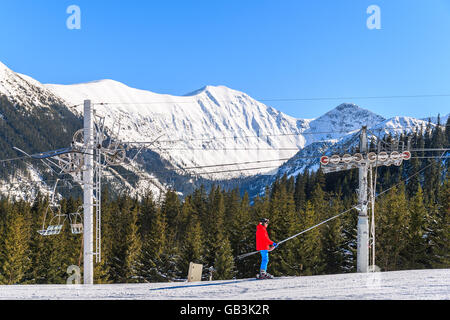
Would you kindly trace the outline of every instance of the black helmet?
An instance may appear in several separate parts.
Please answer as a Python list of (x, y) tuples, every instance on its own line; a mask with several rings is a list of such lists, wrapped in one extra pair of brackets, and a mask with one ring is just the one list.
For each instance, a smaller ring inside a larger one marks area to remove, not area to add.
[(264, 224), (267, 223), (269, 223), (269, 219), (265, 218), (261, 218), (263, 219), (260, 219), (260, 222)]

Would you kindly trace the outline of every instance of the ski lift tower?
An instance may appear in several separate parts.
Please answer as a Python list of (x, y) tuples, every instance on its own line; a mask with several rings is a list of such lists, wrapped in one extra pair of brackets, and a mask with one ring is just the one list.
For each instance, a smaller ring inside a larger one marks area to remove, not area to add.
[[(357, 208), (358, 212), (357, 235), (357, 272), (365, 273), (369, 271), (369, 228), (368, 205), (368, 191), (369, 187), (368, 178), (368, 173), (373, 167), (382, 166), (389, 166), (393, 164), (397, 166), (401, 165), (403, 160), (408, 160), (412, 157), (410, 151), (406, 150), (398, 150), (398, 145), (392, 147), (390, 155), (384, 151), (380, 151), (380, 141), (378, 141), (378, 148), (377, 153), (368, 151), (367, 127), (365, 126), (360, 130), (359, 137), (359, 152), (352, 155), (348, 154), (341, 155), (323, 156), (320, 158), (321, 168), (324, 173), (335, 172), (357, 168), (359, 172), (358, 203)], [(371, 181), (371, 193), (372, 209), (375, 197), (374, 192), (374, 186)], [(374, 261), (374, 244), (372, 242), (372, 255)], [(372, 241), (374, 242), (374, 229), (372, 230)]]
[(93, 247), (93, 209), (94, 187), (94, 130), (93, 113), (90, 100), (84, 100), (84, 127), (83, 131), (85, 148), (86, 152), (84, 156), (84, 161), (85, 169), (83, 172), (83, 208), (84, 220), (83, 225), (84, 233), (83, 270), (84, 284), (93, 284), (94, 265), (93, 258), (94, 254)]
[[(84, 100), (84, 119), (83, 138), (76, 133), (74, 137), (74, 141), (83, 142), (84, 156), (84, 163), (82, 180), (83, 190), (83, 209), (84, 219), (83, 223), (84, 235), (84, 260), (83, 264), (84, 270), (83, 274), (84, 280), (84, 284), (92, 285), (94, 276), (94, 255), (96, 263), (101, 261), (101, 183), (102, 171), (104, 167), (121, 165), (125, 161), (126, 155), (125, 149), (118, 140), (118, 133), (115, 137), (113, 132), (107, 140), (105, 140), (105, 130), (104, 117), (98, 117), (101, 119), (96, 122), (94, 113), (90, 100)], [(95, 245), (94, 242), (94, 224), (95, 226)], [(108, 140), (106, 145), (103, 144)]]
[[(42, 228), (37, 232), (44, 236), (59, 235), (68, 216), (72, 234), (83, 234), (83, 250), (84, 284), (92, 285), (94, 276), (94, 255), (97, 262), (101, 262), (101, 184), (102, 170), (108, 166), (117, 166), (123, 164), (126, 158), (126, 150), (118, 139), (118, 134), (110, 133), (106, 140), (105, 118), (94, 113), (90, 100), (84, 100), (84, 127), (75, 133), (70, 147), (30, 155), (16, 146), (13, 148), (31, 158), (41, 160), (51, 171), (59, 176), (68, 174), (83, 188), (83, 224), (80, 223), (81, 215), (80, 209), (68, 215), (62, 215), (60, 206), (54, 202), (59, 177), (54, 186), (50, 203), (45, 214)], [(48, 214), (50, 221), (46, 227), (46, 220)], [(94, 224), (95, 226), (95, 245), (94, 242)]]

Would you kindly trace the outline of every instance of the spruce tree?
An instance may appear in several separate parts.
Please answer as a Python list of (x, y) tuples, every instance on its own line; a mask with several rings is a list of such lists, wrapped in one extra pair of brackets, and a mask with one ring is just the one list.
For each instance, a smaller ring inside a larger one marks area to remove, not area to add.
[(450, 178), (450, 173), (448, 172), (444, 183), (440, 191), (439, 198), (439, 205), (433, 208), (430, 214), (431, 216), (431, 231), (429, 235), (430, 248), (429, 249), (429, 259), (433, 268), (450, 268)]
[[(339, 273), (344, 270), (343, 265), (344, 265), (346, 249), (344, 247), (344, 240), (341, 220), (339, 217), (333, 220), (320, 227), (321, 231), (322, 255), (321, 260), (323, 261), (325, 274), (334, 274)], [(338, 214), (344, 210), (342, 203), (340, 199), (340, 195), (334, 196), (334, 198), (328, 211), (330, 217)]]
[(142, 244), (138, 227), (138, 207), (136, 206), (133, 208), (131, 208), (125, 227), (126, 227), (125, 246), (126, 247), (124, 264), (124, 276), (127, 282), (137, 282), (139, 270), (138, 269), (138, 258), (140, 254)]
[(210, 207), (212, 211), (210, 213), (212, 218), (210, 222), (211, 229), (210, 230), (213, 234), (211, 246), (210, 257), (207, 261), (211, 261), (216, 271), (215, 279), (229, 279), (235, 275), (235, 266), (231, 247), (229, 239), (225, 229), (225, 221), (224, 223), (225, 211), (224, 196), (219, 187), (211, 191), (212, 195), (210, 197)]
[(428, 240), (429, 216), (424, 204), (422, 188), (418, 184), (418, 188), (416, 193), (409, 202), (408, 212), (410, 216), (407, 230), (408, 232), (406, 241), (403, 253), (405, 264), (402, 268), (409, 269), (421, 269), (429, 266), (427, 256)]
[[(297, 258), (300, 265), (301, 275), (315, 275), (321, 273), (321, 254), (320, 231), (317, 227), (303, 234), (298, 237)], [(313, 204), (312, 201), (307, 201), (305, 211), (301, 213), (300, 220), (300, 230), (305, 230), (311, 227), (317, 223), (317, 213)]]
[(376, 255), (376, 264), (384, 271), (389, 271), (398, 270), (406, 264), (401, 254), (404, 250), (406, 244), (408, 240), (408, 226), (409, 224), (408, 209), (404, 186), (400, 184), (400, 187), (395, 187), (386, 193), (382, 199), (378, 200), (375, 211), (377, 216), (376, 223), (376, 244), (377, 248)]
[[(253, 251), (255, 247), (255, 222), (251, 215), (248, 193), (245, 193), (241, 200), (238, 193), (234, 189), (227, 198), (226, 208), (233, 211), (228, 215), (230, 230), (228, 233), (234, 256)], [(244, 277), (253, 275), (252, 267), (248, 264), (250, 260), (239, 261), (236, 265), (238, 273), (238, 277)]]
[(162, 261), (164, 260), (165, 250), (167, 239), (167, 224), (165, 215), (162, 211), (157, 209), (153, 218), (150, 229), (148, 234), (144, 235), (141, 253), (139, 259), (140, 262), (139, 267), (139, 275), (141, 280), (148, 282), (165, 281), (164, 271), (162, 265)]
[(196, 216), (192, 215), (189, 220), (186, 230), (186, 233), (182, 242), (181, 243), (181, 256), (179, 262), (180, 267), (180, 272), (185, 276), (187, 275), (190, 262), (201, 264), (203, 264), (203, 246), (201, 225)]
[(214, 268), (215, 268), (214, 279), (218, 280), (227, 279), (232, 279), (235, 275), (235, 267), (234, 260), (230, 243), (227, 237), (223, 233), (219, 233), (216, 238), (217, 243), (215, 247)]
[(305, 180), (304, 176), (300, 172), (297, 176), (295, 183), (294, 199), (295, 203), (296, 211), (299, 212), (304, 209), (306, 201), (305, 184)]
[[(279, 218), (274, 222), (278, 224), (274, 228), (278, 230), (278, 233), (271, 235), (271, 239), (276, 242), (287, 238), (298, 232), (299, 232), (301, 226), (299, 215), (295, 207), (294, 190), (290, 190), (289, 185), (287, 185), (283, 181), (280, 190), (275, 196), (278, 197), (277, 201), (279, 208)], [(295, 253), (295, 249), (299, 245), (299, 238), (294, 238), (273, 251), (271, 255), (275, 269), (274, 271), (274, 275), (298, 275), (300, 272), (300, 262), (297, 255)]]
[(114, 205), (111, 209), (111, 222), (114, 224), (111, 226), (114, 237), (111, 242), (108, 265), (109, 278), (116, 283), (135, 282), (138, 276), (137, 267), (135, 263), (140, 250), (141, 242), (140, 244), (139, 231), (137, 225), (138, 208), (133, 200), (126, 195), (118, 199), (118, 205)]
[(25, 276), (25, 273), (29, 264), (28, 251), (28, 229), (24, 218), (24, 214), (17, 211), (17, 206), (14, 206), (6, 215), (5, 223), (2, 227), (2, 240), (0, 243), (0, 283), (7, 284), (19, 284)]

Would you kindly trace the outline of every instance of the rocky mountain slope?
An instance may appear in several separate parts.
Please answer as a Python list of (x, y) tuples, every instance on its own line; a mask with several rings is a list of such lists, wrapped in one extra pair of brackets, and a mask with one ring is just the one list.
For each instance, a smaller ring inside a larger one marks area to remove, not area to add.
[[(114, 80), (102, 80), (72, 85), (43, 84), (28, 76), (16, 73), (0, 62), (0, 124), (0, 143), (3, 159), (20, 156), (12, 147), (16, 146), (30, 153), (45, 151), (68, 146), (74, 133), (82, 124), (83, 100), (90, 99), (97, 115), (104, 117), (108, 130), (129, 148), (128, 156), (135, 160), (113, 171), (109, 170), (106, 178), (117, 189), (137, 193), (150, 189), (156, 194), (171, 186), (185, 194), (200, 184), (220, 183), (226, 185), (240, 184), (241, 178), (263, 177), (263, 181), (271, 181), (271, 177), (286, 173), (291, 176), (305, 169), (317, 169), (317, 159), (312, 159), (332, 146), (339, 146), (364, 125), (378, 131), (397, 133), (423, 125), (427, 121), (406, 117), (397, 117), (386, 119), (354, 104), (344, 103), (315, 119), (296, 119), (258, 101), (242, 92), (222, 86), (207, 86), (183, 96), (175, 96), (136, 89)], [(0, 193), (14, 189), (18, 195), (23, 186), (13, 179), (18, 173), (16, 166), (22, 171), (21, 179), (28, 180), (32, 175), (39, 180), (50, 173), (36, 165), (18, 161), (3, 169)]]

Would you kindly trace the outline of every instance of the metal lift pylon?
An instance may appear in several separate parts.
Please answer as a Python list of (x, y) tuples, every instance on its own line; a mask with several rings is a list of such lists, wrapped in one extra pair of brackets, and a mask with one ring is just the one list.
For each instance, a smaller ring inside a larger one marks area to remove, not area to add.
[[(348, 154), (341, 155), (323, 156), (320, 158), (321, 168), (324, 173), (335, 172), (357, 168), (359, 172), (358, 201), (357, 212), (358, 210), (357, 235), (357, 272), (365, 273), (369, 271), (369, 226), (368, 207), (369, 203), (368, 198), (368, 173), (372, 167), (383, 166), (389, 166), (393, 164), (397, 166), (401, 165), (403, 160), (409, 160), (411, 156), (410, 150), (402, 150), (401, 153), (394, 149), (389, 155), (386, 151), (369, 152), (368, 148), (367, 127), (363, 126), (359, 134), (359, 152), (352, 155)], [(374, 193), (373, 186), (371, 186), (371, 192)], [(374, 201), (374, 196), (372, 196), (372, 201)]]

